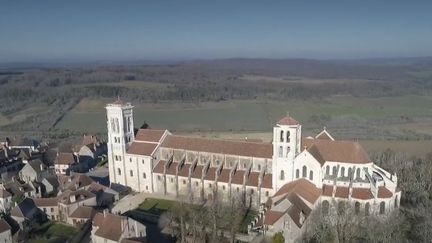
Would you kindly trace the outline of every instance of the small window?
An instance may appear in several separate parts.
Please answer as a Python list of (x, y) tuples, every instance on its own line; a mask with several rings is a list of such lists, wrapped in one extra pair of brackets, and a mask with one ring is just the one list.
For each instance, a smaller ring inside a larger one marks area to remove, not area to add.
[(250, 194), (253, 195), (254, 193), (254, 189), (250, 189)]
[(296, 178), (299, 178), (299, 169), (297, 169), (296, 172)]
[(359, 214), (360, 212), (360, 204), (361, 203), (357, 202), (355, 204), (355, 214)]
[(287, 131), (286, 136), (286, 142), (289, 143), (290, 141), (290, 131)]
[(208, 185), (209, 188), (212, 188), (212, 184), (210, 182)]
[(326, 175), (329, 175), (330, 173), (330, 166), (327, 165), (326, 168)]
[(335, 166), (333, 166), (333, 175), (336, 176), (337, 176), (337, 167)]
[(142, 164), (146, 163), (145, 162), (144, 158), (143, 160), (142, 158)]
[(313, 171), (310, 171), (309, 176), (309, 180), (313, 181)]
[(195, 182), (196, 187), (198, 187), (199, 183), (197, 182)]
[(121, 169), (119, 168), (116, 170), (118, 171), (118, 175), (121, 175)]
[(284, 131), (281, 131), (280, 134), (280, 142), (283, 142), (284, 135)]
[(129, 161), (132, 162), (132, 158), (129, 158)]
[(223, 185), (222, 189), (225, 190), (225, 185)]
[(170, 178), (170, 182), (173, 183), (174, 179), (173, 181), (173, 178)]
[(261, 171), (261, 166), (262, 165), (258, 164), (258, 170)]
[(236, 190), (238, 193), (240, 189), (239, 188), (238, 186), (236, 189)]
[(157, 177), (158, 181), (162, 180), (161, 179), (161, 176), (159, 174)]
[(186, 180), (182, 179), (184, 180), (182, 180), (183, 184), (186, 184)]
[(284, 171), (282, 170), (281, 169), (280, 176), (280, 180), (284, 180), (285, 179), (284, 175)]
[(379, 212), (380, 214), (384, 214), (385, 212), (385, 202), (381, 202), (380, 204), (380, 208)]
[(265, 193), (266, 198), (267, 197), (269, 196), (269, 192), (267, 190)]
[(143, 174), (143, 178), (146, 179), (146, 173), (144, 172)]
[(357, 175), (356, 176), (359, 180), (360, 178), (360, 171), (361, 173), (360, 168), (357, 168), (356, 173)]
[(308, 167), (304, 166), (302, 168), (302, 177), (305, 178), (307, 177), (307, 168)]
[(279, 148), (279, 157), (283, 157), (283, 148), (281, 145)]
[(345, 169), (343, 166), (341, 169), (341, 177), (344, 177), (345, 175)]

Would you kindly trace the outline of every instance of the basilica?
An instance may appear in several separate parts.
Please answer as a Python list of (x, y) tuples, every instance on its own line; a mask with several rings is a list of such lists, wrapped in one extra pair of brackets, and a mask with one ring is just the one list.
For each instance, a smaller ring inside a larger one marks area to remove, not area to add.
[(166, 130), (142, 129), (134, 134), (133, 108), (131, 104), (118, 100), (106, 106), (107, 116), (109, 173), (111, 182), (125, 185), (138, 192), (156, 193), (177, 196), (185, 196), (201, 200), (212, 200), (216, 194), (228, 198), (236, 194), (260, 213), (250, 227), (261, 227), (272, 233), (286, 229), (300, 229), (311, 212), (318, 204), (327, 209), (333, 201), (344, 201), (352, 204), (356, 211), (365, 215), (386, 214), (398, 207), (401, 193), (397, 186), (397, 177), (376, 165), (358, 142), (341, 140), (337, 140), (325, 129), (314, 137), (303, 137), (301, 124), (288, 115), (275, 122), (273, 129), (273, 138), (271, 143), (254, 140), (229, 140), (200, 138), (175, 135)]

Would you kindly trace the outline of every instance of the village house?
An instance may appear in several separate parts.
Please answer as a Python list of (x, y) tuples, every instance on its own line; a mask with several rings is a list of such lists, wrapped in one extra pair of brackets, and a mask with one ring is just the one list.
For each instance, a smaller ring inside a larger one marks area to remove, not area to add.
[(83, 206), (79, 206), (76, 210), (71, 213), (68, 218), (67, 223), (74, 226), (78, 228), (82, 226), (84, 224), (89, 220), (92, 220), (94, 216), (96, 213), (95, 209), (93, 207)]
[(4, 219), (0, 219), (0, 242), (5, 243), (13, 242), (12, 241), (12, 234), (11, 227)]
[(65, 174), (69, 173), (71, 165), (76, 164), (78, 159), (73, 153), (61, 152), (56, 154), (58, 155), (57, 156), (54, 163), (55, 173), (58, 174)]
[(146, 227), (142, 224), (132, 219), (127, 217), (108, 213), (106, 209), (103, 213), (97, 213), (94, 217), (92, 223), (91, 238), (93, 243), (108, 243), (121, 242), (125, 239), (137, 237), (146, 237)]
[(21, 230), (24, 231), (30, 230), (35, 224), (39, 224), (45, 222), (47, 219), (45, 214), (34, 204), (33, 200), (29, 198), (25, 198), (25, 199), (16, 205), (11, 211), (11, 217), (18, 223)]
[(3, 185), (0, 185), (0, 212), (6, 213), (7, 211), (8, 213), (12, 206), (12, 194), (10, 193), (5, 189)]

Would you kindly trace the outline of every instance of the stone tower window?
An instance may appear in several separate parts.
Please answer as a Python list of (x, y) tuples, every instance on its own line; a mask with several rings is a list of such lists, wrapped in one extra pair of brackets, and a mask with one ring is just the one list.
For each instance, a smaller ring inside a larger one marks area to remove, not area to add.
[(280, 142), (283, 142), (284, 132), (285, 131), (281, 131), (280, 134)]
[(311, 170), (309, 174), (309, 180), (311, 180), (312, 182), (313, 178), (313, 171)]
[(308, 167), (304, 166), (302, 168), (302, 177), (305, 178), (307, 177), (307, 168)]
[(287, 131), (286, 136), (286, 142), (288, 142), (289, 144), (290, 140), (290, 131)]

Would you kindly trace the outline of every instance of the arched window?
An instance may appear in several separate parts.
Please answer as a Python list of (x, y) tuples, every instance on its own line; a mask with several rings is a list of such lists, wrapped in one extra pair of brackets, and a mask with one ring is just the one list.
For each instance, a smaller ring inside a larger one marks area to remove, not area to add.
[(351, 177), (352, 175), (352, 168), (349, 168), (348, 171), (348, 177)]
[(379, 212), (380, 214), (384, 214), (385, 212), (385, 202), (381, 202), (380, 204), (380, 208)]
[(118, 171), (118, 175), (121, 175), (121, 169), (119, 168), (116, 170)]
[(297, 169), (296, 172), (296, 178), (299, 178), (299, 169)]
[(289, 143), (290, 141), (290, 131), (287, 131), (286, 136), (286, 142)]
[(330, 208), (329, 202), (326, 200), (325, 199), (322, 203), (322, 212), (324, 215), (328, 215), (329, 211), (329, 206)]
[(365, 205), (365, 216), (369, 216), (370, 207), (370, 203), (368, 201)]
[(360, 213), (360, 204), (361, 203), (357, 202), (355, 204), (355, 213), (358, 214)]
[(284, 180), (284, 172), (285, 171), (281, 170), (280, 175), (280, 180)]
[(335, 166), (333, 166), (333, 175), (336, 176), (337, 174), (337, 167)]
[(329, 175), (330, 173), (330, 167), (328, 164), (326, 167), (326, 175)]
[(356, 177), (359, 178), (360, 178), (360, 168), (357, 168), (356, 173), (357, 174)]
[(281, 131), (280, 134), (280, 142), (283, 142), (284, 132), (285, 131)]
[(307, 177), (307, 168), (308, 167), (304, 166), (302, 168), (302, 177), (305, 178)]
[(341, 167), (341, 177), (344, 177), (345, 175), (345, 168), (343, 167)]
[(311, 170), (309, 174), (309, 180), (311, 180), (312, 182), (313, 178), (313, 171)]

